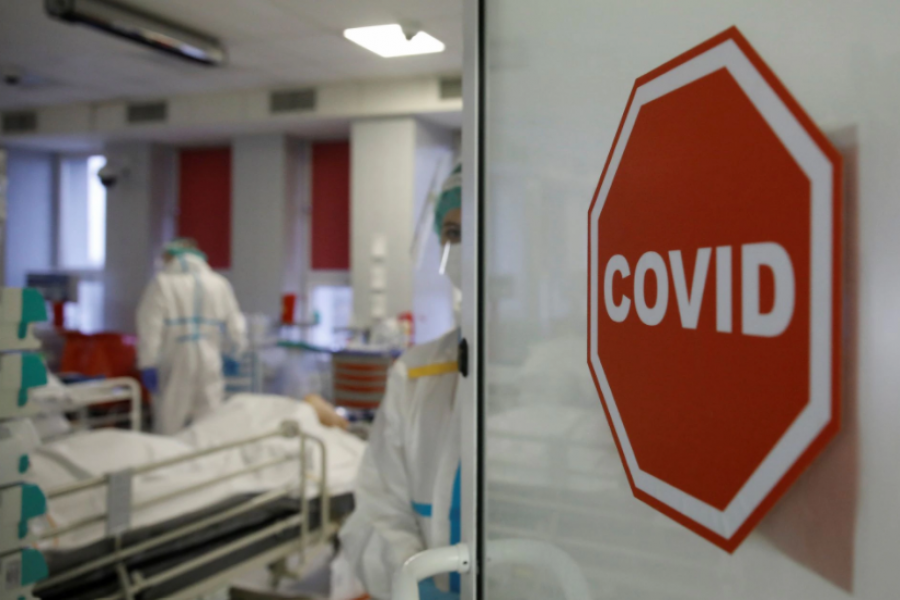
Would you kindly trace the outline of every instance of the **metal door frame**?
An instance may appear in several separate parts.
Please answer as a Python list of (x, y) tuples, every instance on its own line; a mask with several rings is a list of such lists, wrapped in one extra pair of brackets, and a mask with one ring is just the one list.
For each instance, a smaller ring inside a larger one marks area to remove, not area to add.
[(462, 187), (463, 207), (462, 213), (463, 227), (462, 266), (463, 278), (462, 335), (468, 346), (468, 376), (460, 378), (456, 400), (461, 403), (462, 411), (461, 443), (462, 541), (467, 543), (473, 554), (473, 569), (462, 580), (461, 596), (464, 600), (482, 598), (484, 593), (483, 579), (484, 517), (484, 402), (485, 398), (484, 371), (484, 311), (485, 301), (484, 270), (484, 212), (483, 208), (484, 104), (484, 0), (463, 0), (464, 59), (463, 86), (463, 121), (461, 150), (463, 181)]

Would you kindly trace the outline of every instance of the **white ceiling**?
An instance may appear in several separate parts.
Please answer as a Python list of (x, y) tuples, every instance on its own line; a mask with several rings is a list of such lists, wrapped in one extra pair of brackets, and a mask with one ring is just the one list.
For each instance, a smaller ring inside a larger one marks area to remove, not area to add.
[[(126, 0), (131, 5), (219, 38), (227, 48), (230, 59), (225, 67), (212, 68), (195, 65), (82, 26), (74, 26), (50, 19), (44, 13), (42, 0), (0, 0), (0, 67), (15, 66), (26, 74), (22, 85), (13, 87), (0, 83), (0, 109), (118, 99), (137, 99), (254, 88), (313, 84), (347, 80), (386, 78), (428, 74), (458, 73), (462, 67), (462, 0)], [(432, 55), (383, 59), (342, 38), (344, 28), (391, 23), (401, 19), (418, 20), (423, 29), (447, 44), (446, 52)]]

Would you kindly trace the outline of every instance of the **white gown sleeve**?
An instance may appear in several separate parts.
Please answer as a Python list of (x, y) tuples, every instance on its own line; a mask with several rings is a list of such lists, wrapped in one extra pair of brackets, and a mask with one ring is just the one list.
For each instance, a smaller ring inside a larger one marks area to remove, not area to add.
[(225, 320), (225, 325), (231, 345), (230, 351), (236, 358), (244, 353), (248, 346), (246, 319), (241, 311), (232, 287), (226, 280), (225, 282), (227, 313)]
[(401, 409), (403, 394), (407, 393), (407, 380), (402, 366), (395, 365), (389, 377), (386, 394), (372, 428), (367, 449), (358, 473), (355, 491), (356, 509), (342, 529), (340, 535), (343, 550), (369, 595), (377, 600), (390, 600), (392, 573), (411, 556), (424, 549), (424, 542), (412, 506), (404, 458), (404, 432)]
[(158, 278), (154, 278), (146, 288), (138, 307), (136, 322), (138, 341), (138, 364), (139, 370), (158, 366), (165, 324), (165, 304), (162, 289)]

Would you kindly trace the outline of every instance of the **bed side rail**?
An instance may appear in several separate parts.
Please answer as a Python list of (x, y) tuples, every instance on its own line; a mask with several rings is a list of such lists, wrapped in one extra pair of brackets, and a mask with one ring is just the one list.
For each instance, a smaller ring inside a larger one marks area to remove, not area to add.
[[(273, 438), (297, 438), (298, 452), (247, 467), (138, 503), (131, 503), (131, 510), (135, 510), (207, 487), (229, 479), (297, 460), (300, 467), (298, 481), (261, 494), (222, 512), (164, 533), (127, 548), (121, 548), (121, 536), (127, 528), (109, 534), (116, 538), (115, 550), (108, 555), (88, 562), (53, 576), (40, 584), (40, 588), (47, 589), (79, 577), (96, 569), (116, 563), (122, 591), (108, 600), (126, 600), (143, 591), (291, 527), (299, 527), (299, 533), (294, 550), (305, 558), (306, 547), (328, 537), (330, 528), (330, 497), (327, 484), (327, 447), (323, 440), (304, 433), (296, 421), (284, 421), (273, 431), (184, 455), (139, 466), (129, 471), (128, 477), (149, 472)], [(299, 494), (297, 514), (278, 521), (263, 530), (257, 531), (161, 573), (145, 578), (137, 571), (129, 573), (125, 562), (132, 556), (197, 532), (205, 528), (252, 511), (270, 502)], [(49, 500), (101, 486), (108, 486), (122, 473), (113, 473), (50, 490), (47, 494)], [(108, 510), (64, 527), (45, 532), (39, 537), (44, 540), (62, 535), (87, 526), (111, 521)], [(321, 516), (318, 534), (314, 536), (310, 530), (308, 481), (313, 482), (320, 498)], [(306, 458), (307, 441), (318, 446), (321, 478), (310, 472)]]
[[(142, 391), (138, 381), (129, 377), (118, 377), (108, 379), (88, 381), (64, 386), (60, 388), (46, 387), (34, 389), (31, 393), (43, 413), (77, 413), (78, 417), (76, 431), (111, 425), (129, 421), (131, 430), (140, 432), (142, 421)], [(89, 417), (88, 410), (91, 406), (126, 400), (130, 403), (128, 413), (119, 413), (98, 417)]]

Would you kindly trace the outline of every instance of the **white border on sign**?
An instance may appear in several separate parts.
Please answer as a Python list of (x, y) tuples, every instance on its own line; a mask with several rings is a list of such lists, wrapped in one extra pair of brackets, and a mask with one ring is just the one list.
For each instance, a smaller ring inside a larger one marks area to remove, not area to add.
[[(635, 486), (647, 494), (725, 539), (730, 539), (764, 500), (831, 420), (832, 406), (832, 227), (833, 168), (828, 158), (733, 40), (728, 40), (642, 85), (636, 91), (595, 203), (590, 213), (590, 247), (592, 262), (589, 309), (591, 314), (590, 358)], [(616, 401), (598, 356), (597, 326), (599, 319), (598, 275), (602, 266), (597, 264), (598, 240), (598, 220), (640, 110), (641, 106), (722, 68), (726, 68), (809, 179), (811, 184), (811, 225), (810, 342), (809, 403), (723, 512), (640, 469), (617, 407)]]

